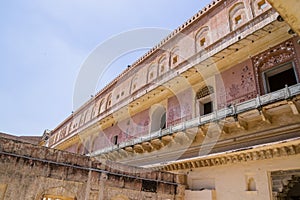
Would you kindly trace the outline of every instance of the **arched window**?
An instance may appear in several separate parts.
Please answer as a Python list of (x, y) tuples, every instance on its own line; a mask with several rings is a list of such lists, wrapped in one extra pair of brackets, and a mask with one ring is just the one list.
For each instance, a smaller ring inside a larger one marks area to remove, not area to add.
[(210, 38), (208, 32), (209, 34), (209, 27), (207, 26), (203, 26), (205, 27), (200, 28), (196, 34), (195, 38), (196, 46), (196, 51), (198, 51), (206, 47), (210, 42)]
[(259, 15), (268, 9), (271, 8), (270, 4), (267, 4), (269, 3), (265, 0), (252, 0), (251, 3), (252, 12), (254, 16), (258, 16)]
[(138, 76), (139, 75), (135, 74), (132, 79), (131, 82), (130, 89), (130, 93), (133, 93), (137, 90), (138, 86)]
[(170, 56), (169, 65), (172, 67), (170, 68), (175, 68), (180, 62), (179, 48), (178, 47), (174, 47), (171, 51)]
[(109, 109), (112, 105), (112, 94), (109, 94), (107, 98), (106, 107), (106, 109)]
[(245, 3), (239, 2), (232, 7), (229, 12), (229, 18), (230, 30), (232, 31), (238, 28), (239, 27), (247, 21), (247, 17), (244, 4)]
[(155, 79), (157, 78), (157, 71), (158, 73), (157, 68), (157, 64), (156, 66), (153, 62), (149, 67), (148, 69), (147, 82), (149, 83)]
[(99, 105), (98, 110), (98, 114), (102, 113), (105, 109), (105, 108), (104, 104), (105, 106), (104, 101), (106, 99), (101, 99)]
[(165, 73), (168, 69), (169, 68), (168, 65), (167, 60), (165, 55), (164, 55), (159, 59), (158, 64), (158, 71), (159, 75), (161, 75)]

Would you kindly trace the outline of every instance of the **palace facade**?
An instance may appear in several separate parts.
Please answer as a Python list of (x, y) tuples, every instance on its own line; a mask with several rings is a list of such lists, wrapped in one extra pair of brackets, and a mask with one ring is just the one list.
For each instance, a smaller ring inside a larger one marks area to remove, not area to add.
[(41, 145), (78, 154), (86, 155), (101, 161), (108, 160), (141, 167), (186, 175), (185, 199), (189, 200), (198, 199), (217, 200), (226, 199), (300, 199), (300, 83), (300, 38), (281, 15), (265, 0), (215, 0), (175, 30), (157, 45), (134, 63), (65, 120), (52, 131), (45, 131)]

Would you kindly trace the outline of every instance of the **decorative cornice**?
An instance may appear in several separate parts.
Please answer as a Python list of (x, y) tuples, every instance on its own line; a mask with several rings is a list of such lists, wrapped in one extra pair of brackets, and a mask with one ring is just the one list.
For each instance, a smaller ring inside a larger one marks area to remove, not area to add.
[(295, 139), (280, 141), (282, 142), (272, 143), (250, 147), (250, 149), (240, 149), (232, 151), (209, 155), (191, 159), (175, 161), (159, 167), (155, 167), (152, 169), (158, 169), (166, 171), (171, 171), (186, 170), (196, 168), (211, 167), (231, 164), (244, 163), (252, 161), (264, 160), (277, 158), (295, 155), (300, 154), (300, 138), (293, 138)]
[[(180, 68), (180, 73), (190, 68), (197, 63), (200, 63), (206, 60), (210, 56), (215, 54), (225, 49), (227, 47), (236, 42), (237, 38), (236, 33), (244, 32), (244, 36), (250, 35), (254, 32), (245, 25), (234, 31), (228, 34), (225, 39), (220, 40), (211, 45), (207, 49), (210, 53), (204, 55), (198, 58), (201, 52), (196, 54), (191, 57), (192, 62), (188, 65)], [(147, 85), (147, 87), (144, 87), (142, 91), (140, 91), (132, 97), (125, 98), (120, 102), (117, 103), (112, 107), (108, 110), (105, 111), (96, 117), (92, 119), (83, 126), (79, 128), (75, 129), (68, 133), (68, 137), (74, 135), (78, 133), (84, 129), (89, 127), (101, 119), (103, 119), (110, 116), (112, 113), (125, 106), (129, 104), (128, 103), (141, 97), (151, 90), (155, 89), (153, 85)], [(258, 29), (274, 21), (277, 15), (274, 11), (270, 10), (263, 15), (258, 18), (251, 21), (251, 23), (259, 23)], [(163, 79), (166, 77), (171, 79), (177, 76), (179, 74), (172, 71), (166, 72), (166, 76), (163, 76), (164, 78), (158, 79), (156, 83), (164, 83), (168, 80)], [(74, 118), (82, 109), (97, 98), (97, 94), (94, 98), (85, 103), (82, 107), (78, 109), (74, 115)], [(59, 130), (61, 129), (64, 124), (60, 124), (52, 133), (55, 134), (59, 134)], [(54, 147), (61, 142), (55, 142), (51, 143), (51, 147)], [(67, 125), (67, 121), (65, 119), (64, 123)], [(228, 41), (225, 45), (224, 41)], [(266, 20), (269, 16), (270, 19)], [(117, 77), (115, 80), (119, 80)], [(219, 49), (223, 47), (224, 49)], [(263, 23), (260, 21), (263, 20)], [(72, 118), (67, 119), (73, 119)]]
[[(127, 68), (120, 74), (115, 78), (95, 95), (95, 99), (96, 98), (106, 91), (109, 88), (117, 82), (128, 73), (134, 69), (141, 63), (145, 60), (164, 45), (172, 39), (179, 33), (181, 32), (197, 20), (198, 20), (210, 11), (215, 7), (221, 2), (225, 0), (213, 0), (212, 2), (199, 11), (193, 16), (173, 31), (156, 45), (152, 48), (136, 61), (129, 67)], [(81, 106), (81, 107), (85, 107), (89, 101), (86, 102), (86, 103)]]

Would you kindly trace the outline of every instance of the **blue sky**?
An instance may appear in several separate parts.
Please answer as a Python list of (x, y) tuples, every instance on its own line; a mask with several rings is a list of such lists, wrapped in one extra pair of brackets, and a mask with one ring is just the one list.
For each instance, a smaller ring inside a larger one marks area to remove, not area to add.
[[(128, 30), (145, 27), (159, 27), (174, 30), (204, 6), (211, 2), (211, 0), (154, 0), (150, 1), (132, 0), (128, 1), (122, 0), (101, 1), (92, 0), (11, 0), (9, 1), (0, 1), (0, 23), (1, 29), (0, 42), (0, 56), (1, 60), (0, 75), (0, 131), (16, 135), (41, 135), (45, 129), (53, 129), (68, 116), (70, 115), (73, 109), (72, 101), (74, 86), (81, 65), (93, 49), (112, 36)], [(144, 51), (138, 51), (115, 61), (113, 67), (116, 71), (108, 71), (105, 76), (109, 80), (117, 75), (116, 70), (120, 72), (128, 65), (135, 61)], [(98, 89), (102, 87), (102, 83), (98, 83)]]

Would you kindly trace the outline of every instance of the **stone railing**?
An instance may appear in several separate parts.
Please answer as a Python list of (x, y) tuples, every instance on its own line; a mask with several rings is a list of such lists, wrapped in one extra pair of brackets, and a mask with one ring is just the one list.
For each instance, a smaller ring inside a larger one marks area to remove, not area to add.
[(300, 94), (300, 83), (295, 85), (270, 93), (260, 96), (257, 96), (256, 98), (234, 105), (232, 105), (226, 108), (221, 109), (209, 114), (197, 117), (187, 121), (179, 123), (173, 126), (169, 126), (168, 128), (154, 132), (144, 136), (128, 141), (99, 150), (88, 155), (90, 156), (94, 156), (125, 148), (126, 147), (131, 146), (145, 142), (178, 132), (183, 131), (190, 128), (198, 127), (205, 124), (218, 121), (227, 117), (234, 116), (234, 117), (241, 113), (251, 110), (255, 109), (259, 109), (263, 106), (279, 101), (283, 100), (290, 99), (295, 96)]
[[(93, 127), (100, 120), (116, 112), (121, 108), (126, 107), (130, 103), (146, 94), (150, 91), (155, 89), (159, 85), (164, 85), (167, 81), (172, 79), (194, 66), (204, 61), (214, 55), (230, 46), (240, 40), (252, 34), (257, 30), (275, 21), (278, 15), (275, 11), (271, 9), (264, 13), (265, 14), (260, 15), (234, 31), (231, 32), (218, 41), (215, 42), (209, 46), (204, 50), (195, 53), (181, 63), (179, 63), (175, 70), (171, 70), (167, 72), (163, 75), (154, 80), (155, 84), (149, 84), (145, 85), (132, 95), (125, 98), (115, 103), (109, 108), (95, 117), (90, 120), (86, 123), (65, 134), (61, 134), (60, 131), (82, 113), (77, 111), (69, 118), (60, 125), (55, 129), (53, 129), (51, 142), (49, 144), (50, 147), (55, 147), (60, 144), (77, 134), (80, 133), (90, 127)], [(93, 98), (82, 107), (90, 105), (91, 107), (94, 100)], [(243, 38), (239, 37), (243, 34)], [(250, 28), (248, 27), (256, 27), (254, 28)], [(57, 134), (60, 135), (53, 136)]]

